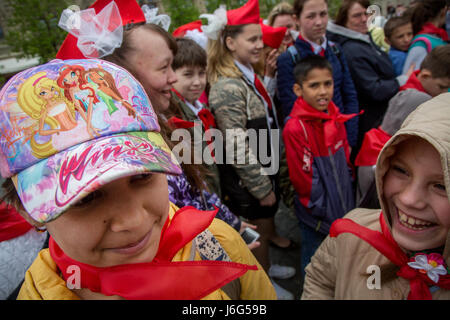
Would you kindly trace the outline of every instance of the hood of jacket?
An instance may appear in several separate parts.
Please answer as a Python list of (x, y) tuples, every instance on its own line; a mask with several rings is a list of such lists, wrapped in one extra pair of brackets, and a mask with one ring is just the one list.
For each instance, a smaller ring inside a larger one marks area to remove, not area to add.
[(328, 32), (333, 34), (332, 40), (341, 44), (347, 40), (358, 40), (366, 43), (370, 45), (371, 44), (370, 35), (361, 33), (347, 28), (336, 24), (331, 21), (328, 21), (327, 28)]
[[(388, 170), (390, 159), (394, 154), (399, 143), (411, 138), (416, 137), (422, 138), (432, 145), (438, 152), (440, 156), (447, 196), (450, 202), (450, 146), (450, 114), (448, 111), (450, 103), (450, 93), (444, 93), (422, 104), (406, 118), (400, 129), (384, 146), (379, 156), (377, 161), (375, 174), (377, 190), (384, 216), (390, 230), (392, 229), (390, 218), (390, 214), (383, 192), (383, 185), (384, 177)], [(446, 261), (450, 263), (450, 232), (448, 232), (443, 254)]]

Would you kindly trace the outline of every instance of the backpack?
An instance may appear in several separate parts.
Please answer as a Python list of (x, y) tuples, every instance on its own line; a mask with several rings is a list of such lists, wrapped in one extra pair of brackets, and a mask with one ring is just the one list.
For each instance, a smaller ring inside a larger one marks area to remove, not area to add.
[[(195, 256), (195, 252), (198, 252), (202, 260), (223, 261), (232, 262), (230, 258), (223, 247), (221, 246), (219, 242), (207, 228), (193, 239), (193, 244), (191, 250), (189, 261), (193, 261)], [(231, 300), (240, 300), (241, 288), (239, 277), (230, 282), (220, 288), (228, 295)]]
[[(288, 47), (287, 51), (288, 51), (295, 66), (301, 59), (301, 57), (295, 45), (291, 45), (293, 46)], [(344, 68), (341, 59), (341, 52), (337, 45), (336, 45), (333, 43), (328, 42), (330, 48), (334, 54), (335, 54), (339, 61), (341, 65), (342, 70), (344, 70)]]

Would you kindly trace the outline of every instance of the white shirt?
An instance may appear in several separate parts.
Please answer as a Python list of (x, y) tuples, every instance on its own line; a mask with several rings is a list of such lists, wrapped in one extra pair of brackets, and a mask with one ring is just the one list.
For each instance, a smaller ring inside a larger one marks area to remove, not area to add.
[(202, 110), (203, 106), (203, 104), (197, 100), (194, 103), (194, 105), (189, 102), (186, 99), (185, 101), (186, 105), (192, 110), (194, 114), (198, 117), (198, 113)]
[(326, 50), (327, 46), (327, 39), (325, 35), (323, 38), (322, 44), (319, 45), (319, 44), (310, 41), (305, 38), (305, 39), (312, 47), (315, 54), (319, 54), (322, 49), (325, 50)]

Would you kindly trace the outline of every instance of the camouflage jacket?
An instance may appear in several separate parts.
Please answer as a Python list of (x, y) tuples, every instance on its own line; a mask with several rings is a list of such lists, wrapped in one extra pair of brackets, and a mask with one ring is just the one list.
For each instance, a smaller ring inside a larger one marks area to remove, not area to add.
[[(231, 147), (239, 150), (239, 145), (245, 145), (245, 161), (239, 161), (239, 152), (236, 152), (235, 158), (232, 164), (242, 183), (255, 198), (262, 199), (268, 195), (272, 189), (272, 184), (269, 176), (261, 174), (262, 165), (258, 162), (254, 161), (256, 157), (245, 142), (245, 134), (247, 131), (247, 121), (260, 118), (266, 118), (266, 111), (261, 97), (256, 93), (256, 89), (243, 78), (225, 78), (221, 77), (217, 82), (212, 85), (208, 96), (210, 107), (215, 117), (218, 129), (223, 133), (225, 153), (228, 154)], [(227, 131), (230, 129), (235, 129), (238, 138), (233, 143), (227, 144)]]
[[(202, 165), (204, 165), (210, 175), (205, 178), (211, 193), (216, 193), (221, 198), (220, 182), (219, 171), (216, 163), (208, 164), (202, 160)], [(196, 121), (201, 123), (200, 120), (189, 107), (186, 103), (179, 98), (176, 94), (172, 93), (172, 98), (174, 103), (178, 106), (183, 120), (194, 122)], [(198, 142), (200, 144), (199, 149), (203, 153), (204, 150), (208, 149), (207, 141), (202, 139), (204, 134), (204, 128), (202, 125), (201, 136), (199, 136), (202, 140)], [(192, 140), (197, 136), (194, 134), (194, 130), (192, 127), (190, 130)], [(197, 141), (194, 141), (194, 145), (196, 145)]]

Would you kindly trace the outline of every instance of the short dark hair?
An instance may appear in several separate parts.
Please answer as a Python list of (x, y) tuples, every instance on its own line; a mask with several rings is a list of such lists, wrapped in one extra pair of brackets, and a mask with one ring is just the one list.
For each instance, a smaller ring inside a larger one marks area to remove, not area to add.
[(450, 44), (439, 46), (435, 48), (426, 56), (421, 65), (420, 69), (426, 69), (430, 71), (433, 78), (450, 78)]
[(196, 66), (206, 68), (207, 64), (207, 55), (205, 50), (198, 44), (194, 40), (187, 38), (176, 38), (177, 48), (178, 46), (178, 51), (174, 58), (172, 65), (172, 69), (176, 70), (185, 66)]
[(400, 27), (408, 24), (411, 23), (410, 17), (406, 16), (394, 16), (387, 21), (384, 27), (384, 31), (386, 38), (390, 40), (395, 30), (396, 29)]
[(296, 83), (302, 86), (303, 83), (307, 77), (310, 72), (314, 69), (325, 69), (329, 70), (332, 75), (332, 67), (329, 61), (323, 57), (316, 55), (311, 55), (304, 58), (298, 62), (294, 69), (294, 75)]

